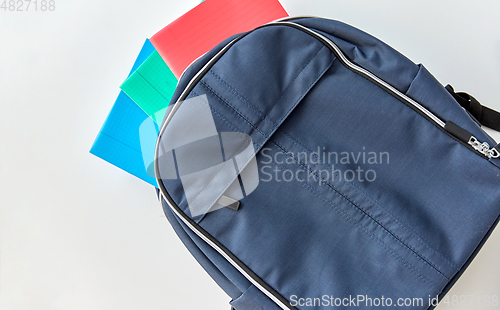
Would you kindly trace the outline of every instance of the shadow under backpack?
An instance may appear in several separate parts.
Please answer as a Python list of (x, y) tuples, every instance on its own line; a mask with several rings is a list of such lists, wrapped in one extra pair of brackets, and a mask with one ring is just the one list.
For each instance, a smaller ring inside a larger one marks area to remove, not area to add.
[(479, 104), (477, 100), (465, 93), (456, 93), (451, 86), (444, 87), (421, 65), (417, 65), (378, 39), (341, 22), (318, 18), (289, 18), (261, 26), (252, 31), (229, 38), (197, 60), (182, 75), (162, 125), (157, 143), (154, 170), (159, 186), (159, 196), (166, 216), (183, 243), (208, 273), (232, 299), (231, 305), (235, 310), (348, 309), (433, 309), (466, 269), (488, 238), (498, 221), (500, 213), (500, 146), (482, 129), (481, 125), (500, 130), (500, 114)]

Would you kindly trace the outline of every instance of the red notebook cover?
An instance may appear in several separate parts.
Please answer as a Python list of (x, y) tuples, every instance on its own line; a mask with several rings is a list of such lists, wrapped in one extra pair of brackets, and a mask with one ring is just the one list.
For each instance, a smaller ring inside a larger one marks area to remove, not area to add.
[(150, 40), (176, 77), (179, 78), (182, 73), (193, 61), (232, 35), (248, 31), (263, 24), (288, 16), (288, 14), (277, 0), (206, 0), (155, 34)]

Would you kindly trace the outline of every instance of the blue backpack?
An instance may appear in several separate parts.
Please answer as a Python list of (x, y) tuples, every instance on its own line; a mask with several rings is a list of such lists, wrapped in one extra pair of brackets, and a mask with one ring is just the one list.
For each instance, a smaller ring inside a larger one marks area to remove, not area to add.
[(500, 114), (479, 104), (471, 95), (455, 92), (451, 86), (444, 87), (421, 65), (417, 65), (378, 39), (341, 22), (318, 18), (291, 18), (267, 24), (247, 33), (231, 37), (194, 62), (181, 77), (160, 131), (153, 168), (159, 185), (159, 195), (165, 214), (178, 235), (195, 258), (232, 299), (231, 305), (235, 310), (322, 309), (367, 309), (376, 308), (433, 309), (458, 279), (482, 247), (498, 222), (500, 211), (500, 146), (481, 129), (481, 124), (500, 131)]

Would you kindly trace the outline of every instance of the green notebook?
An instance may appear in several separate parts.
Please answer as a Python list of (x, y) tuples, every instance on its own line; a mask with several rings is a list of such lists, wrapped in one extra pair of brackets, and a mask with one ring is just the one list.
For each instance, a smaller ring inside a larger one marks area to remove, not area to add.
[(169, 103), (177, 85), (177, 79), (163, 60), (156, 50), (147, 59), (132, 75), (130, 75), (120, 87), (140, 108), (158, 124), (161, 123)]

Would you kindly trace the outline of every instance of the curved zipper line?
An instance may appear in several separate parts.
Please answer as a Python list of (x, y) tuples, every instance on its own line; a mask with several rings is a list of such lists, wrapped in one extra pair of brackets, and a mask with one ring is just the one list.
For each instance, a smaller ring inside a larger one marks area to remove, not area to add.
[[(369, 77), (389, 90), (393, 93), (419, 110), (440, 126), (444, 128), (445, 124), (443, 121), (412, 99), (400, 92), (391, 85), (387, 83), (369, 71), (359, 66), (352, 63), (344, 54), (339, 47), (326, 37), (299, 24), (285, 21), (277, 21), (264, 25), (260, 27), (275, 25), (287, 25), (299, 28), (304, 31), (320, 38), (335, 50), (336, 54), (342, 62), (353, 70), (361, 73)], [(263, 286), (249, 274), (220, 247), (209, 238), (202, 233), (199, 229), (185, 218), (187, 216), (175, 208), (166, 197), (167, 197), (166, 189), (162, 185), (159, 177), (158, 161), (155, 160), (155, 168), (156, 178), (160, 188), (160, 192), (172, 211), (199, 237), (217, 251), (221, 255), (256, 287), (280, 307), (284, 310), (292, 310), (296, 308), (289, 307)], [(198, 78), (207, 72), (204, 72), (211, 67), (231, 46), (250, 32), (248, 32), (231, 41), (199, 70), (195, 76), (191, 79), (168, 115), (159, 133), (155, 151), (155, 159), (158, 159), (159, 143), (165, 130), (167, 125), (171, 120), (175, 113), (179, 108), (194, 84), (198, 82)]]
[(193, 64), (204, 56), (205, 56), (207, 52), (204, 53), (191, 62), (184, 70), (181, 74), (178, 79), (178, 81), (177, 86), (179, 82), (182, 78), (183, 78), (184, 74)]
[(183, 215), (175, 208), (171, 204), (165, 197), (162, 191), (160, 195), (167, 203), (172, 211), (182, 220), (185, 225), (193, 231), (205, 242), (213, 248), (222, 256), (229, 262), (242, 274), (256, 287), (267, 296), (281, 308), (285, 310), (289, 310), (294, 309), (286, 305), (272, 294), (270, 292), (266, 293), (267, 291), (260, 283), (255, 280), (249, 275), (246, 272), (243, 268), (233, 261), (231, 257), (224, 251), (215, 244), (211, 239), (207, 237), (203, 234), (199, 233), (195, 226), (185, 219)]
[[(377, 76), (364, 68), (356, 64), (349, 60), (337, 45), (329, 39), (319, 33), (297, 23), (284, 21), (277, 24), (285, 25), (302, 31), (314, 37), (326, 45), (330, 46), (332, 51), (342, 63), (352, 71), (357, 73), (380, 87), (400, 101), (404, 103), (436, 126), (449, 136), (475, 153), (487, 160), (490, 161), (491, 159), (471, 146), (467, 141), (463, 141), (458, 138), (445, 129), (446, 123), (436, 115), (431, 112), (426, 108), (411, 98), (401, 92), (388, 83), (381, 79)], [(500, 153), (494, 146), (493, 149)], [(302, 17), (306, 19), (311, 17)]]
[[(401, 92), (369, 71), (351, 62), (336, 44), (326, 37), (299, 24), (284, 20), (270, 23), (263, 26), (280, 25), (287, 25), (298, 28), (307, 33), (312, 34), (320, 38), (330, 46), (336, 52), (336, 56), (341, 60), (343, 64), (356, 71), (368, 77), (414, 107), (424, 114), (438, 125), (444, 129), (445, 123), (441, 119), (417, 102)], [(202, 75), (206, 69), (210, 67), (214, 64), (214, 60), (218, 59), (220, 55), (224, 54), (231, 46), (248, 33), (245, 34), (231, 41), (220, 51), (192, 78), (175, 104), (172, 110), (169, 114), (161, 129), (157, 142), (158, 142), (167, 124), (171, 119), (177, 110), (192, 86), (194, 84), (198, 77)], [(302, 17), (306, 19), (310, 17)]]
[[(238, 37), (230, 42), (220, 51), (203, 67), (197, 73), (190, 81), (184, 90), (168, 115), (162, 127), (159, 132), (159, 134), (156, 145), (159, 146), (159, 142), (167, 124), (170, 122), (173, 116), (180, 106), (182, 102), (190, 91), (192, 86), (196, 81), (198, 77), (202, 75), (204, 71), (208, 68), (213, 65), (214, 61), (213, 60), (217, 59), (221, 55), (225, 53), (235, 42), (242, 37)], [(157, 146), (155, 153), (155, 159), (157, 155), (158, 148)]]
[[(331, 46), (335, 50), (337, 55), (344, 64), (352, 69), (361, 73), (367, 76), (387, 89), (400, 98), (409, 103), (427, 116), (443, 129), (445, 128), (445, 122), (420, 104), (411, 98), (401, 92), (388, 83), (381, 79), (377, 76), (364, 68), (355, 64), (349, 60), (337, 45), (332, 41), (319, 33), (297, 23), (287, 21), (291, 20), (313, 18), (318, 18), (313, 16), (299, 16), (295, 17), (284, 18), (276, 21), (282, 24), (287, 24), (299, 28), (305, 32), (312, 33), (321, 38)], [(495, 150), (500, 154), (500, 151), (496, 149), (496, 145), (491, 148)]]
[[(282, 309), (285, 310), (296, 310), (296, 308), (292, 306), (288, 306), (262, 285), (251, 275), (247, 272), (220, 247), (214, 242), (206, 236), (194, 225), (187, 219), (187, 215), (180, 212), (166, 198), (168, 195), (159, 177), (158, 157), (160, 141), (168, 123), (170, 122), (173, 116), (189, 93), (193, 85), (198, 82), (198, 78), (208, 69), (235, 43), (250, 32), (244, 34), (228, 43), (225, 47), (209, 60), (205, 66), (191, 79), (168, 115), (162, 127), (159, 132), (155, 150), (155, 161), (154, 165), (155, 169), (155, 174), (160, 191), (160, 194), (167, 203), (172, 211), (199, 237), (213, 248), (222, 256), (246, 278), (250, 282)], [(274, 21), (273, 23), (267, 24), (261, 27), (267, 26), (275, 23)], [(286, 299), (281, 296), (281, 298)]]
[(337, 55), (344, 64), (353, 70), (363, 74), (367, 76), (376, 82), (380, 84), (385, 88), (393, 93), (419, 110), (431, 119), (437, 124), (443, 128), (445, 127), (445, 123), (438, 117), (421, 105), (392, 86), (369, 71), (351, 62), (344, 54), (336, 44), (329, 39), (322, 35), (301, 25), (296, 23), (288, 22), (285, 21), (278, 24), (284, 25), (288, 25), (299, 28), (303, 31), (312, 34), (319, 37), (326, 42), (335, 50)]

